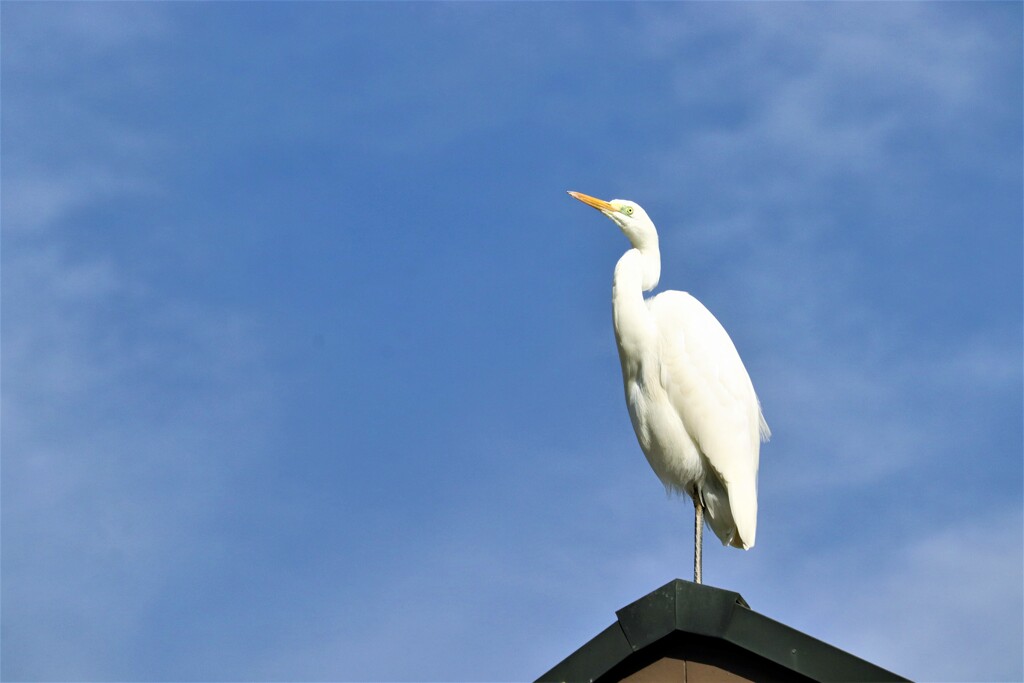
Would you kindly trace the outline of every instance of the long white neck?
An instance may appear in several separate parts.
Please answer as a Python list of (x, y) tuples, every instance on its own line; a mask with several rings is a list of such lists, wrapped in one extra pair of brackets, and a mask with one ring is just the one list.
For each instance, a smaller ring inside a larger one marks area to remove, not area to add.
[(617, 262), (613, 279), (613, 320), (625, 377), (638, 368), (628, 368), (624, 365), (645, 356), (656, 342), (657, 331), (652, 317), (643, 296), (644, 292), (654, 289), (659, 282), (661, 266), (658, 235), (649, 219), (642, 222), (618, 220), (614, 214), (612, 217), (630, 241), (632, 247)]
[(660, 272), (660, 258), (656, 249), (653, 253), (653, 261), (650, 254), (645, 254), (637, 247), (626, 252), (617, 262), (614, 273), (612, 298), (613, 308), (613, 321), (621, 358), (625, 363), (627, 358), (637, 358), (641, 356), (643, 348), (653, 340), (656, 333), (653, 320), (643, 296), (644, 291), (651, 289), (656, 285)]
[[(634, 209), (627, 214), (619, 212), (605, 212), (618, 226), (629, 240), (633, 249), (626, 253), (636, 252), (637, 257), (630, 257), (630, 275), (640, 273), (639, 287), (645, 292), (654, 289), (659, 282), (661, 269), (659, 239), (657, 231), (654, 225), (640, 207), (633, 205)], [(616, 271), (618, 277), (618, 269), (623, 263), (621, 258)]]

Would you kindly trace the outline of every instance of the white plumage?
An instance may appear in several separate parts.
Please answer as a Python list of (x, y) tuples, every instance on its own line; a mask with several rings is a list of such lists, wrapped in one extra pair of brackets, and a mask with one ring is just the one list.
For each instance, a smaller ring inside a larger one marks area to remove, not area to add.
[(707, 523), (724, 544), (747, 549), (755, 544), (757, 517), (757, 482), (760, 442), (770, 434), (750, 379), (733, 342), (717, 319), (696, 299), (686, 292), (668, 291), (645, 300), (643, 293), (654, 289), (660, 278), (660, 253), (656, 228), (641, 206), (626, 200), (605, 201), (571, 191), (573, 197), (601, 211), (621, 228), (633, 245), (616, 264), (613, 282), (613, 320), (621, 364), (627, 406), (638, 441), (652, 468), (667, 488), (688, 494), (694, 500), (696, 515), (695, 580), (700, 581), (700, 541), (703, 509), (707, 511)]

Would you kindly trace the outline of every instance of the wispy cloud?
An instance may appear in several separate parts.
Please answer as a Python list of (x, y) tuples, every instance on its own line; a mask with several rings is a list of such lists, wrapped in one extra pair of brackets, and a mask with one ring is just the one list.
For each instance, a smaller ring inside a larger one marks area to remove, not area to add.
[[(962, 520), (927, 528), (904, 546), (877, 548), (875, 552), (853, 548), (807, 568), (802, 583), (813, 591), (796, 617), (812, 633), (915, 679), (935, 681), (1010, 681), (1019, 679), (1020, 659), (1006, 655), (1021, 652), (1022, 622), (1019, 607), (1023, 599), (1020, 578), (1024, 569), (1024, 559), (1019, 552), (1009, 552), (1024, 531), (1019, 505), (983, 511), (962, 500)], [(834, 573), (827, 593), (821, 592), (821, 571)], [(853, 602), (844, 598), (850, 595), (861, 596)], [(837, 609), (844, 618), (835, 619)]]
[[(11, 678), (79, 679), (118, 669), (125, 660), (135, 627), (162, 593), (167, 577), (195, 560), (236, 468), (261, 456), (261, 435), (252, 425), (264, 423), (269, 399), (254, 328), (242, 317), (151, 293), (110, 255), (71, 256), (47, 217), (36, 215), (37, 231), (24, 239), (5, 232), (4, 267), (3, 405), (4, 423), (4, 675)], [(34, 213), (16, 197), (8, 197), (4, 208), (22, 216)], [(82, 206), (123, 197), (80, 194)]]
[[(5, 116), (3, 295), (3, 584), (3, 678), (69, 680), (103, 677), (132, 678), (132, 642), (140, 623), (153, 619), (152, 605), (166, 598), (168, 579), (200, 558), (237, 467), (260, 457), (262, 433), (252, 425), (267, 426), (268, 386), (260, 367), (261, 347), (251, 321), (234, 312), (167, 296), (144, 279), (112, 245), (94, 244), (86, 252), (75, 248), (94, 225), (81, 217), (159, 191), (159, 182), (147, 169), (154, 159), (144, 133), (100, 115), (80, 98), (56, 117), (89, 128), (104, 151), (96, 155), (71, 148), (55, 152), (50, 138), (11, 137), (32, 115), (40, 81), (67, 66), (64, 62), (32, 55), (81, 52), (94, 59), (114, 58), (164, 25), (146, 10), (78, 5), (47, 15), (29, 30), (20, 15), (15, 29), (4, 26)], [(20, 97), (7, 98), (9, 83), (19, 90)]]

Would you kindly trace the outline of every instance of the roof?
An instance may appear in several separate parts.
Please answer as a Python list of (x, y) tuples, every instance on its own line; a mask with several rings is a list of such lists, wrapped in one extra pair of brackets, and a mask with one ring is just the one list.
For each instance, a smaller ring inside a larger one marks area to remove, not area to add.
[(906, 681), (904, 678), (753, 611), (738, 593), (677, 579), (617, 611), (618, 620), (537, 680), (542, 681), (619, 681), (665, 658), (689, 662), (692, 666), (713, 667), (737, 675), (731, 680), (836, 681)]

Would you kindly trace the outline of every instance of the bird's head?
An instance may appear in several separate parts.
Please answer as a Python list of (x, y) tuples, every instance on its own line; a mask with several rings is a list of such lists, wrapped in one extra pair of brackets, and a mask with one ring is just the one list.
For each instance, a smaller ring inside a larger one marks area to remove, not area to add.
[(627, 200), (615, 199), (610, 201), (606, 201), (581, 193), (573, 191), (567, 191), (570, 196), (600, 211), (618, 225), (634, 247), (643, 250), (658, 247), (658, 236), (654, 225), (643, 208), (634, 202)]

